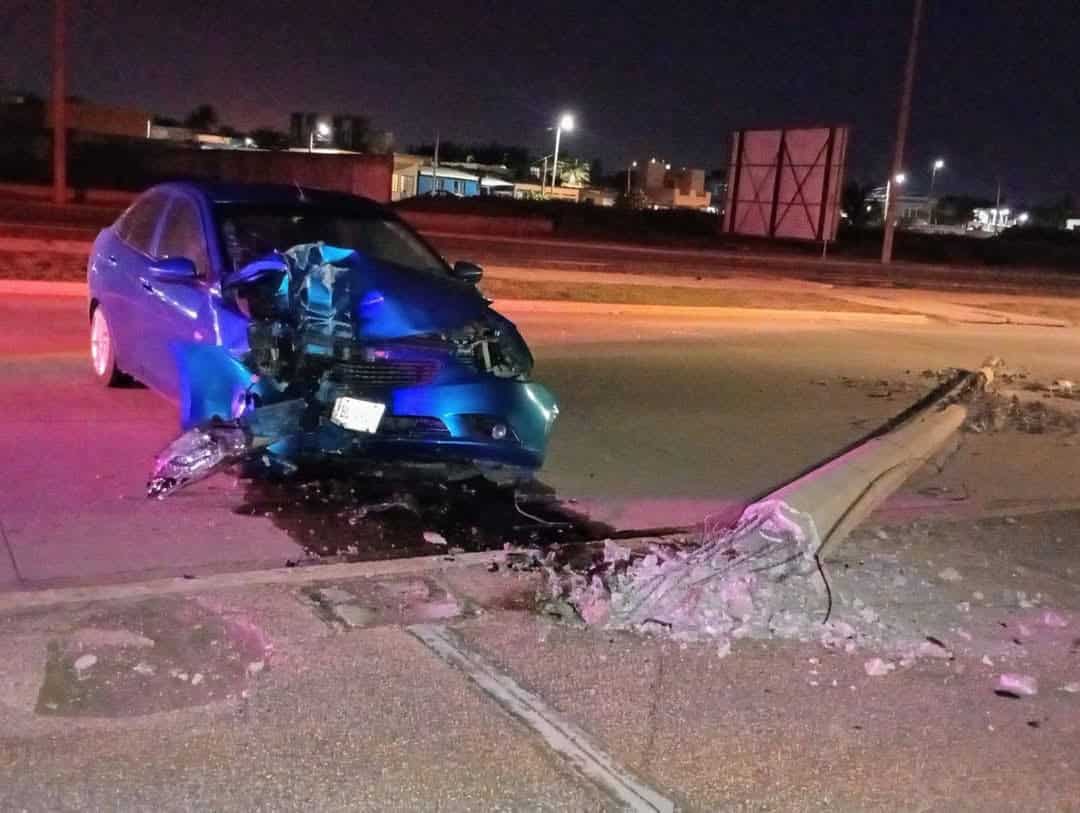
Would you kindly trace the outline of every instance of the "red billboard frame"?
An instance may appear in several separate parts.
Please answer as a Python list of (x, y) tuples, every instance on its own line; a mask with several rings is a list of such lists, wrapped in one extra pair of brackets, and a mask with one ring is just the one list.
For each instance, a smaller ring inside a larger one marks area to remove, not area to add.
[(786, 128), (770, 130), (738, 130), (733, 135), (724, 226), (724, 233), (829, 242), (836, 238), (849, 131), (845, 126)]

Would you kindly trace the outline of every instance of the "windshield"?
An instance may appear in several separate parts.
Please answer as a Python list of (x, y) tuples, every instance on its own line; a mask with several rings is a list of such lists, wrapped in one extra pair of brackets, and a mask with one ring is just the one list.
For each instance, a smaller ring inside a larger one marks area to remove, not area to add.
[(314, 208), (290, 206), (280, 207), (223, 205), (218, 207), (223, 247), (231, 270), (236, 270), (274, 251), (284, 252), (295, 245), (321, 242), (362, 252), (373, 259), (415, 271), (445, 276), (448, 270), (442, 259), (399, 222), (376, 214), (368, 215)]

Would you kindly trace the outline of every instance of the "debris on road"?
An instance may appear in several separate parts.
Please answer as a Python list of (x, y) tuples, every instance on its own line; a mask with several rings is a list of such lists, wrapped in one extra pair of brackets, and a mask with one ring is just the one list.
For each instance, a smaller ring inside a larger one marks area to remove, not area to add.
[(1034, 696), (1039, 692), (1036, 678), (1029, 675), (1014, 673), (1004, 673), (999, 676), (995, 691), (1006, 695), (1025, 696)]
[(97, 656), (93, 654), (84, 654), (76, 659), (73, 664), (73, 668), (80, 677), (87, 671), (97, 664), (98, 660)]
[(879, 657), (875, 657), (868, 660), (864, 663), (864, 670), (868, 676), (875, 677), (885, 676), (896, 669), (896, 664), (891, 661), (886, 661)]

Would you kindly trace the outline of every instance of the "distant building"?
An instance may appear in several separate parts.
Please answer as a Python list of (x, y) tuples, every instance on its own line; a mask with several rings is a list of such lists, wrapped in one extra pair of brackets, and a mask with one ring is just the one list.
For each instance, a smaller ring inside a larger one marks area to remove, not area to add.
[(651, 158), (648, 162), (642, 162), (634, 180), (634, 188), (643, 195), (646, 205), (658, 209), (683, 208), (702, 210), (710, 208), (712, 201), (712, 195), (705, 187), (705, 171), (701, 169), (689, 169), (685, 168), (674, 170), (669, 165)]
[[(894, 217), (897, 223), (902, 226), (928, 225), (931, 220), (931, 216), (937, 204), (937, 199), (927, 196), (903, 194), (897, 194), (897, 189), (893, 188), (888, 192), (893, 198), (891, 205)], [(864, 204), (876, 203), (879, 207), (881, 219), (885, 219), (883, 210), (886, 196), (886, 186), (875, 187), (865, 198)]]
[[(92, 103), (76, 97), (69, 97), (66, 102), (65, 116), (67, 129), (79, 133), (95, 135), (146, 138), (153, 114), (141, 109)], [(46, 100), (31, 94), (12, 94), (0, 98), (0, 123), (6, 128), (29, 130), (52, 130), (52, 107)]]
[(342, 114), (324, 114), (312, 112), (295, 112), (290, 115), (290, 143), (293, 147), (304, 148), (332, 148), (340, 150), (359, 152), (372, 151), (382, 151), (385, 146), (382, 142), (389, 140), (389, 134), (371, 132), (367, 119), (361, 116)]
[(974, 208), (972, 215), (972, 219), (966, 227), (968, 231), (997, 232), (1010, 228), (1026, 220), (1024, 213), (1016, 213), (1006, 207), (996, 208)]

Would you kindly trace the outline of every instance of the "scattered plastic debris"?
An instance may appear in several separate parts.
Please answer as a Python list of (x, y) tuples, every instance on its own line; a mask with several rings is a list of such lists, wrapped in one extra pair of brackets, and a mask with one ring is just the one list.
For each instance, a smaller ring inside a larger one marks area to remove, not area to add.
[(97, 664), (98, 660), (97, 656), (93, 654), (83, 654), (74, 661), (73, 666), (77, 674), (81, 677), (83, 673), (87, 671)]
[(864, 670), (868, 676), (874, 677), (878, 677), (887, 675), (896, 669), (896, 664), (890, 661), (887, 661), (879, 657), (875, 657), (868, 660), (864, 663)]
[(1060, 614), (1052, 610), (1047, 610), (1043, 612), (1040, 620), (1044, 626), (1052, 628), (1063, 628), (1068, 626), (1069, 622)]
[(1029, 675), (1014, 673), (1004, 673), (999, 676), (995, 692), (1008, 695), (1023, 696), (1034, 696), (1039, 692), (1036, 678)]
[(961, 581), (963, 578), (961, 574), (953, 567), (948, 567), (938, 572), (938, 578), (944, 581), (953, 582)]

